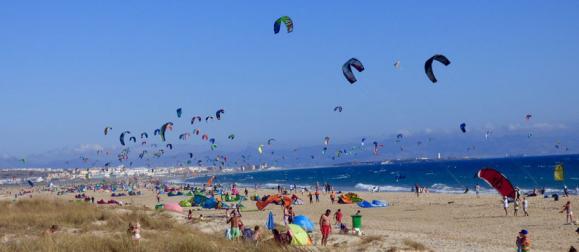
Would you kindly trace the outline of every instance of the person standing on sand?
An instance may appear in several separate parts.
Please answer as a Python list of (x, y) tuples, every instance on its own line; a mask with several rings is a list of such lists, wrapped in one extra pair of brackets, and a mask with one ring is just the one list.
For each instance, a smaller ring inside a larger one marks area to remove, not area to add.
[(570, 224), (574, 223), (573, 212), (572, 213), (571, 203), (572, 202), (568, 201), (567, 202), (563, 207), (563, 209), (559, 212), (561, 213), (565, 212), (566, 214), (566, 224)]
[(293, 220), (295, 216), (295, 211), (294, 213), (293, 207), (290, 206), (288, 210), (288, 220), (289, 224), (293, 224)]
[(310, 204), (313, 204), (313, 196), (311, 192), (310, 191), (308, 195)]
[(527, 201), (526, 197), (523, 197), (523, 208), (524, 214), (525, 216), (529, 216), (528, 211), (528, 199)]
[(341, 211), (341, 209), (338, 209), (336, 213), (334, 214), (336, 222), (337, 227), (338, 226), (341, 226), (342, 222), (342, 219), (343, 215)]
[(517, 199), (513, 202), (514, 206), (514, 216), (518, 216), (518, 212), (519, 206), (520, 204), (518, 199)]
[(336, 195), (334, 191), (333, 190), (330, 194), (331, 205), (332, 204), (336, 203), (335, 202), (335, 199)]
[(476, 197), (479, 198), (480, 189), (480, 185), (478, 184), (476, 184), (475, 189)]
[(291, 222), (289, 222), (289, 217), (290, 215), (289, 208), (285, 207), (282, 203), (283, 215), (284, 225), (287, 227), (288, 224), (291, 224)]
[(241, 217), (232, 212), (230, 215), (230, 217), (227, 221), (230, 225), (230, 232), (229, 234), (231, 238), (231, 240), (238, 240), (241, 235), (241, 232), (239, 227), (241, 222)]
[(505, 212), (505, 216), (508, 216), (508, 212), (509, 202), (507, 196), (504, 196), (503, 203), (503, 207)]
[(317, 189), (315, 193), (316, 202), (319, 203), (319, 199), (320, 193)]
[(415, 184), (415, 191), (418, 198), (419, 196), (420, 190), (420, 186), (417, 184)]
[(319, 222), (320, 226), (320, 230), (322, 234), (322, 242), (321, 240), (322, 246), (326, 246), (327, 245), (327, 241), (331, 232), (331, 224), (330, 218), (331, 210), (329, 209), (327, 209), (323, 215), (321, 215)]
[(529, 238), (528, 237), (528, 231), (523, 229), (523, 230), (520, 231), (519, 234), (516, 239), (517, 252), (526, 252), (530, 251), (530, 249), (531, 243)]

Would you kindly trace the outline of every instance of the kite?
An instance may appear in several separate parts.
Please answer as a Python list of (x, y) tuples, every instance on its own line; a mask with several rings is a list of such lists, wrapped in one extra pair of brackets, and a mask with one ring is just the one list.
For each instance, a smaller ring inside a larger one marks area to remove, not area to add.
[(478, 171), (476, 175), (479, 178), (483, 180), (488, 184), (497, 190), (504, 198), (504, 196), (515, 199), (515, 190), (513, 186), (509, 180), (501, 173), (491, 168), (485, 168)]
[(428, 78), (434, 83), (438, 82), (437, 81), (436, 77), (434, 75), (432, 68), (432, 64), (434, 60), (435, 60), (447, 66), (451, 63), (444, 55), (437, 54), (429, 58), (425, 63), (425, 72)]
[(354, 84), (357, 80), (352, 71), (352, 67), (353, 67), (359, 72), (360, 72), (364, 71), (364, 67), (361, 62), (357, 59), (356, 58), (352, 58), (347, 61), (347, 62), (343, 64), (342, 69), (343, 74), (350, 84)]
[(281, 26), (282, 21), (285, 25), (288, 33), (292, 32), (293, 30), (293, 23), (292, 19), (288, 16), (283, 16), (279, 18), (274, 22), (274, 34), (275, 34), (279, 33)]

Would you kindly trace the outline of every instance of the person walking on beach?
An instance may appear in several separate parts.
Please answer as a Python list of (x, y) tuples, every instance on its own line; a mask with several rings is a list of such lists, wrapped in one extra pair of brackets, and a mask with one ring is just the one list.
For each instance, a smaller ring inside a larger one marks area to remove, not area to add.
[(523, 197), (523, 208), (524, 214), (525, 216), (529, 216), (528, 211), (528, 201), (526, 197)]
[(331, 224), (330, 218), (331, 210), (329, 209), (327, 209), (323, 215), (321, 215), (319, 222), (322, 235), (322, 242), (321, 240), (322, 246), (326, 246), (327, 245), (327, 241), (331, 232)]
[(563, 189), (563, 190), (565, 197), (569, 197), (569, 192), (567, 186), (565, 185)]
[(529, 238), (528, 237), (528, 231), (523, 229), (523, 230), (520, 231), (519, 234), (516, 239), (517, 252), (526, 252), (530, 251), (530, 249), (531, 243)]
[(563, 209), (559, 212), (561, 213), (565, 212), (566, 214), (566, 224), (569, 224), (574, 223), (573, 212), (572, 213), (571, 203), (572, 202), (568, 201), (567, 202), (563, 207)]
[(336, 203), (335, 202), (336, 195), (334, 191), (333, 190), (330, 194), (331, 205), (332, 204)]
[(315, 193), (316, 202), (319, 203), (319, 199), (320, 193), (317, 189)]
[(415, 191), (418, 198), (419, 196), (420, 190), (420, 186), (417, 184), (415, 184)]
[(476, 184), (475, 189), (476, 197), (479, 198), (480, 189), (480, 185), (478, 184)]
[(513, 202), (514, 206), (514, 216), (518, 216), (518, 212), (519, 206), (520, 204), (518, 199), (517, 199)]
[(505, 212), (505, 216), (508, 216), (508, 212), (509, 202), (507, 196), (504, 196), (503, 203), (504, 210)]
[(311, 192), (310, 191), (308, 195), (310, 204), (313, 204), (313, 196)]

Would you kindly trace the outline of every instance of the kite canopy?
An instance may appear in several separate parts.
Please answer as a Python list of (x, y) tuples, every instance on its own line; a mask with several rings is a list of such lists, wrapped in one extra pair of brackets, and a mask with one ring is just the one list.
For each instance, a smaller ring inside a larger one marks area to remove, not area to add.
[(477, 172), (477, 177), (478, 177), (497, 190), (503, 197), (506, 196), (510, 198), (515, 198), (515, 190), (513, 186), (509, 180), (501, 173), (491, 168), (483, 168)]
[(260, 155), (263, 154), (263, 149), (264, 145), (262, 144), (258, 146), (258, 152)]
[(555, 166), (554, 173), (554, 180), (557, 181), (563, 181), (564, 179), (564, 168), (563, 164), (558, 164)]
[(353, 67), (359, 72), (360, 72), (364, 71), (364, 67), (362, 63), (357, 59), (356, 58), (352, 58), (347, 61), (347, 62), (343, 64), (342, 68), (343, 74), (345, 77), (349, 82), (351, 84), (355, 83), (357, 80), (352, 71), (352, 67)]
[(177, 203), (173, 202), (168, 202), (170, 203), (165, 203), (163, 208), (168, 211), (172, 211), (174, 212), (181, 213), (183, 212), (183, 208)]
[(461, 125), (460, 123), (460, 128), (463, 133), (466, 133), (466, 125), (467, 124), (463, 123)]
[(434, 75), (432, 68), (432, 64), (434, 60), (435, 60), (447, 66), (451, 63), (445, 56), (440, 54), (436, 54), (430, 58), (425, 62), (425, 72), (428, 78), (434, 83), (438, 82), (437, 81), (436, 77)]
[(126, 131), (122, 132), (119, 138), (119, 140), (122, 146), (123, 145), (124, 147), (125, 143), (125, 139), (124, 139), (126, 134), (131, 134), (131, 132), (129, 131)]
[(288, 16), (283, 16), (279, 18), (274, 22), (274, 34), (275, 34), (279, 33), (281, 26), (282, 21), (285, 25), (288, 33), (292, 32), (293, 30), (293, 23), (292, 19)]
[(215, 176), (211, 176), (208, 180), (207, 185), (208, 186), (210, 187), (212, 184), (215, 178)]
[(168, 122), (164, 124), (163, 124), (160, 130), (159, 136), (160, 135), (163, 142), (167, 140), (166, 139), (165, 134), (167, 130), (172, 130), (173, 128), (173, 124), (172, 122)]
[(221, 115), (226, 112), (223, 110), (225, 109), (221, 109), (217, 111), (216, 112), (216, 119), (219, 120), (221, 119)]

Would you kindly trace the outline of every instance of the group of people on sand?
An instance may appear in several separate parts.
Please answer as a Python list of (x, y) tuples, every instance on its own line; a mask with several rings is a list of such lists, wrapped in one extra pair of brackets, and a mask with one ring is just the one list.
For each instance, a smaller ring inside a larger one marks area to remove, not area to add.
[[(521, 205), (522, 203), (524, 217), (525, 216), (529, 216), (528, 209), (529, 205), (528, 201), (526, 197), (521, 197), (523, 198), (514, 198), (513, 202), (514, 208), (513, 206), (514, 213), (513, 211), (513, 216), (518, 216), (518, 212)], [(505, 212), (505, 216), (508, 216), (509, 200), (507, 196), (503, 196), (503, 207)]]
[(230, 240), (238, 241), (238, 240), (242, 239), (246, 241), (251, 241), (257, 243), (261, 240), (262, 236), (261, 230), (260, 226), (256, 225), (253, 229), (245, 227), (242, 219), (242, 215), (237, 207), (230, 212), (226, 223), (230, 224), (230, 228), (226, 232), (226, 237)]
[(429, 189), (427, 187), (423, 187), (418, 184), (414, 184), (416, 185), (412, 188), (412, 191), (416, 193), (417, 197), (419, 197), (421, 193), (425, 193), (425, 194), (429, 193)]

